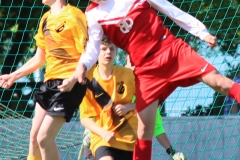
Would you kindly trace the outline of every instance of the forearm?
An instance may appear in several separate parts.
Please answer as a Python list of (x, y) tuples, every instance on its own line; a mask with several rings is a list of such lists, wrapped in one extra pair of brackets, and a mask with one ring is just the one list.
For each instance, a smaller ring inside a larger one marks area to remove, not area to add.
[(203, 40), (205, 36), (207, 36), (209, 33), (204, 24), (194, 17), (183, 11), (177, 7), (173, 5), (173, 4), (166, 0), (148, 0), (149, 4), (154, 8), (160, 12), (166, 15), (171, 19), (178, 25), (182, 28), (195, 36), (196, 36)]
[(29, 60), (21, 67), (15, 71), (11, 73), (13, 76), (14, 74), (14, 76), (16, 80), (23, 77), (28, 75), (35, 71), (35, 70), (39, 68), (44, 64), (45, 60), (45, 51), (39, 48), (38, 48), (35, 55)]
[(36, 57), (31, 58), (27, 63), (26, 63), (21, 67), (12, 73), (10, 73), (15, 75), (16, 79), (19, 79), (32, 73), (37, 69), (41, 67), (44, 63), (44, 60), (43, 62), (36, 59)]
[(92, 119), (88, 118), (81, 118), (81, 124), (86, 128), (92, 132), (100, 136), (101, 136), (101, 134), (104, 130), (105, 132), (105, 130), (96, 124)]
[(96, 63), (98, 59), (98, 55), (100, 51), (100, 46), (103, 34), (103, 31), (101, 25), (96, 21), (95, 20), (94, 16), (86, 12), (86, 14), (88, 21), (88, 40), (85, 49), (85, 53), (82, 54), (80, 60), (80, 65), (84, 64), (87, 70), (88, 70)]

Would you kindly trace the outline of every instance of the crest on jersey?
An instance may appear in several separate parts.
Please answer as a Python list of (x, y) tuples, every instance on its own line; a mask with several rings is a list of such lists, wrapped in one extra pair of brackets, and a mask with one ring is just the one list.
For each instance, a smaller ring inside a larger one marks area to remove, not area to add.
[(128, 33), (131, 29), (133, 25), (133, 20), (130, 18), (128, 17), (123, 19), (118, 23), (117, 27), (118, 26), (119, 27), (122, 33)]
[(123, 94), (125, 90), (124, 83), (122, 80), (121, 82), (117, 82), (117, 86), (119, 86), (117, 89), (117, 93), (122, 94)]

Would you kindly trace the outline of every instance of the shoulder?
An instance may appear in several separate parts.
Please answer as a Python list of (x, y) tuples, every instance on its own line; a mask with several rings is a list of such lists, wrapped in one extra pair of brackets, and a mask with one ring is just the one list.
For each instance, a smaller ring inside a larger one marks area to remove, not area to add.
[(86, 19), (85, 18), (85, 15), (82, 11), (82, 10), (76, 7), (69, 4), (69, 8), (68, 12), (69, 12), (73, 19), (82, 18)]
[(122, 76), (126, 78), (133, 78), (134, 76), (133, 71), (130, 69), (125, 67), (119, 66), (114, 66), (114, 70), (116, 70), (116, 73), (120, 76)]
[(80, 14), (84, 14), (81, 9), (80, 9), (75, 6), (69, 4), (69, 10), (71, 13)]
[(41, 20), (42, 21), (43, 21), (49, 16), (50, 12), (50, 10), (46, 12), (45, 12), (42, 17)]

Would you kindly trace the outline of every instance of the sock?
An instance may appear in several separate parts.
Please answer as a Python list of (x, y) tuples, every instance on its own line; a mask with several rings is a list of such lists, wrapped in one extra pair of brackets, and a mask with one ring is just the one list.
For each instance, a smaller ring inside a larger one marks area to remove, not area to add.
[(151, 160), (152, 143), (152, 141), (151, 140), (137, 139), (134, 149), (133, 158), (133, 160)]
[(239, 84), (235, 82), (232, 87), (231, 87), (229, 91), (228, 96), (234, 99), (239, 103), (240, 103), (240, 84)]
[(41, 158), (37, 158), (31, 155), (28, 155), (27, 160), (43, 160)]

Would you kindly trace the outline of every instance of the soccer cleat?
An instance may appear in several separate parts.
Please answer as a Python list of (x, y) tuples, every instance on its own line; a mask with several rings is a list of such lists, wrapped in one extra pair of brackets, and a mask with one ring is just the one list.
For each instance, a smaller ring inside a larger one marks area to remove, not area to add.
[(177, 152), (172, 155), (171, 156), (173, 160), (186, 160), (185, 156), (184, 155), (182, 152)]

